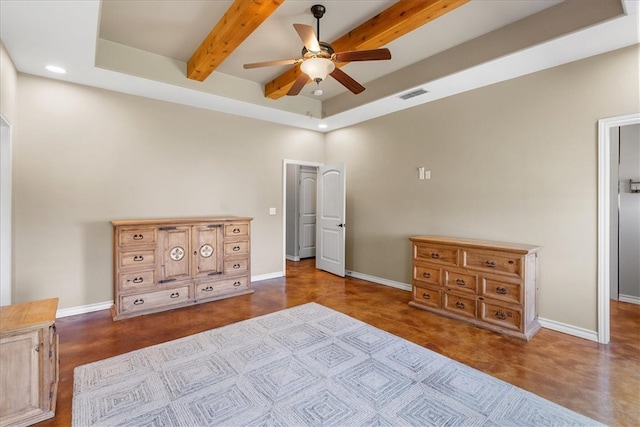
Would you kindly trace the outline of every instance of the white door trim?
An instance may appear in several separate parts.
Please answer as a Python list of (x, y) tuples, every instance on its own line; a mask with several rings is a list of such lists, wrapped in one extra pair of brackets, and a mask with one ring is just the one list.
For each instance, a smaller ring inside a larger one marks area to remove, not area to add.
[(13, 302), (12, 267), (12, 155), (12, 151), (11, 124), (0, 114), (0, 213), (0, 305), (8, 305)]
[(640, 124), (640, 113), (626, 115), (598, 120), (598, 210), (597, 277), (597, 286), (598, 300), (597, 304), (598, 342), (604, 344), (609, 343), (610, 338), (610, 239), (611, 205), (610, 201), (611, 167), (611, 158), (610, 154), (611, 144), (611, 132), (613, 128), (627, 125)]
[(283, 159), (283, 165), (282, 180), (283, 184), (282, 191), (283, 199), (282, 210), (282, 229), (283, 234), (282, 241), (283, 245), (282, 252), (282, 261), (283, 263), (282, 268), (283, 276), (286, 276), (286, 243), (287, 221), (286, 213), (287, 201), (287, 165), (294, 165), (318, 167), (324, 165), (324, 163), (313, 162), (287, 159)]

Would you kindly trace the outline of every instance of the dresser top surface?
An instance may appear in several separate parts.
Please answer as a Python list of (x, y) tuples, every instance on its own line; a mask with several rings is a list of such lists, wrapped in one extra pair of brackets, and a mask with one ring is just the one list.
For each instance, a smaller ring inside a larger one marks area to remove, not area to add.
[(165, 218), (149, 219), (127, 220), (114, 220), (110, 222), (115, 226), (125, 226), (148, 225), (177, 224), (192, 224), (199, 223), (222, 222), (226, 222), (231, 223), (240, 221), (244, 222), (254, 220), (250, 217), (230, 216), (215, 216), (211, 217), (203, 217), (181, 218)]
[(52, 324), (55, 320), (58, 303), (58, 298), (52, 298), (50, 299), (28, 302), (10, 305), (0, 307), (0, 332), (41, 325)]
[(542, 247), (534, 245), (484, 240), (443, 236), (429, 235), (424, 235), (422, 236), (416, 236), (409, 238), (413, 243), (418, 242), (445, 245), (452, 245), (461, 246), (478, 249), (489, 250), (512, 251), (523, 253), (535, 253), (542, 249)]

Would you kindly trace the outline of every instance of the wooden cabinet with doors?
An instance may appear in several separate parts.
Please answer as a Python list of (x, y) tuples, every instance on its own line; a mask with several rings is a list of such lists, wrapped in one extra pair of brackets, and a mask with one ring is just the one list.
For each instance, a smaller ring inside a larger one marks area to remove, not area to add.
[(413, 260), (412, 283), (413, 297), (409, 305), (461, 320), (505, 334), (529, 340), (540, 329), (537, 312), (537, 253), (541, 248), (537, 246), (435, 236), (419, 236), (410, 238), (413, 248)]
[(29, 425), (51, 418), (55, 415), (57, 392), (59, 375), (58, 358), (58, 337), (55, 326), (58, 298), (17, 304), (0, 307), (0, 426)]
[(141, 220), (111, 221), (114, 226), (114, 304), (111, 315), (116, 320), (254, 292), (250, 287), (250, 222), (253, 218), (241, 217), (200, 218)]

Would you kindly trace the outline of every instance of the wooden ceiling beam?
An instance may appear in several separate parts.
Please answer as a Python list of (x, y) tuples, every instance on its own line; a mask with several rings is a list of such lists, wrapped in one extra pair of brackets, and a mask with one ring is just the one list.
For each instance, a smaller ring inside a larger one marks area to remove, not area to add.
[[(336, 52), (366, 49), (377, 49), (435, 19), (468, 2), (470, 0), (400, 0), (385, 10), (331, 43)], [(287, 93), (301, 72), (298, 65), (296, 65), (265, 85), (265, 97), (273, 99), (279, 99)], [(343, 63), (335, 66), (347, 65)]]
[(284, 0), (235, 0), (220, 20), (194, 53), (187, 63), (187, 78), (199, 81), (203, 81), (261, 24), (277, 9)]

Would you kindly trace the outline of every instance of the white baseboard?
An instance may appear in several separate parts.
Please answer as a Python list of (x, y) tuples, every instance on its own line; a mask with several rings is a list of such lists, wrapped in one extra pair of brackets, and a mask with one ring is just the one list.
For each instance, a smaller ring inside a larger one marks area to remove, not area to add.
[(598, 332), (566, 324), (552, 320), (540, 318), (538, 320), (541, 326), (545, 328), (592, 341), (598, 342)]
[(298, 256), (286, 255), (286, 259), (290, 261), (296, 262), (300, 261), (300, 257)]
[[(102, 310), (110, 309), (113, 304), (113, 301), (107, 301), (105, 302), (92, 304), (81, 306), (59, 309), (56, 313), (56, 318), (61, 318), (80, 314), (84, 314)], [(265, 280), (282, 277), (284, 276), (284, 272), (280, 271), (281, 272), (276, 272), (253, 276), (251, 277), (251, 281), (253, 282)]]
[(266, 280), (283, 277), (286, 275), (283, 271), (277, 271), (279, 272), (275, 272), (258, 275), (251, 276), (251, 282), (255, 282), (259, 281)]
[[(574, 326), (551, 320), (538, 318), (540, 325), (545, 328), (592, 341), (598, 342), (598, 336), (597, 332)], [(412, 290), (411, 285), (365, 274), (351, 271), (345, 273), (349, 276), (392, 287), (408, 291)]]
[(411, 292), (412, 288), (410, 284), (408, 284), (378, 277), (356, 272), (347, 270), (345, 275), (352, 277), (368, 281), (375, 283), (400, 289)]
[[(592, 341), (598, 342), (598, 334), (597, 332), (547, 319), (538, 318), (540, 325), (545, 328)], [(70, 308), (59, 309), (56, 314), (57, 318), (65, 317), (108, 309), (113, 305), (113, 301), (105, 302)], [(365, 274), (347, 270), (346, 275), (352, 277), (387, 286), (411, 292), (412, 288), (410, 284), (395, 281)], [(282, 271), (275, 272), (252, 276), (250, 281), (255, 282), (277, 278), (284, 277), (285, 273)], [(619, 300), (625, 302), (640, 304), (640, 298), (631, 296), (619, 295)]]
[(83, 306), (74, 307), (68, 308), (58, 309), (56, 313), (56, 318), (59, 318), (82, 314), (108, 309), (110, 309), (113, 304), (113, 301), (106, 301), (106, 302), (91, 304)]
[(640, 305), (640, 297), (628, 295), (624, 295), (620, 294), (618, 296), (618, 300), (621, 302), (631, 303), (633, 304)]

